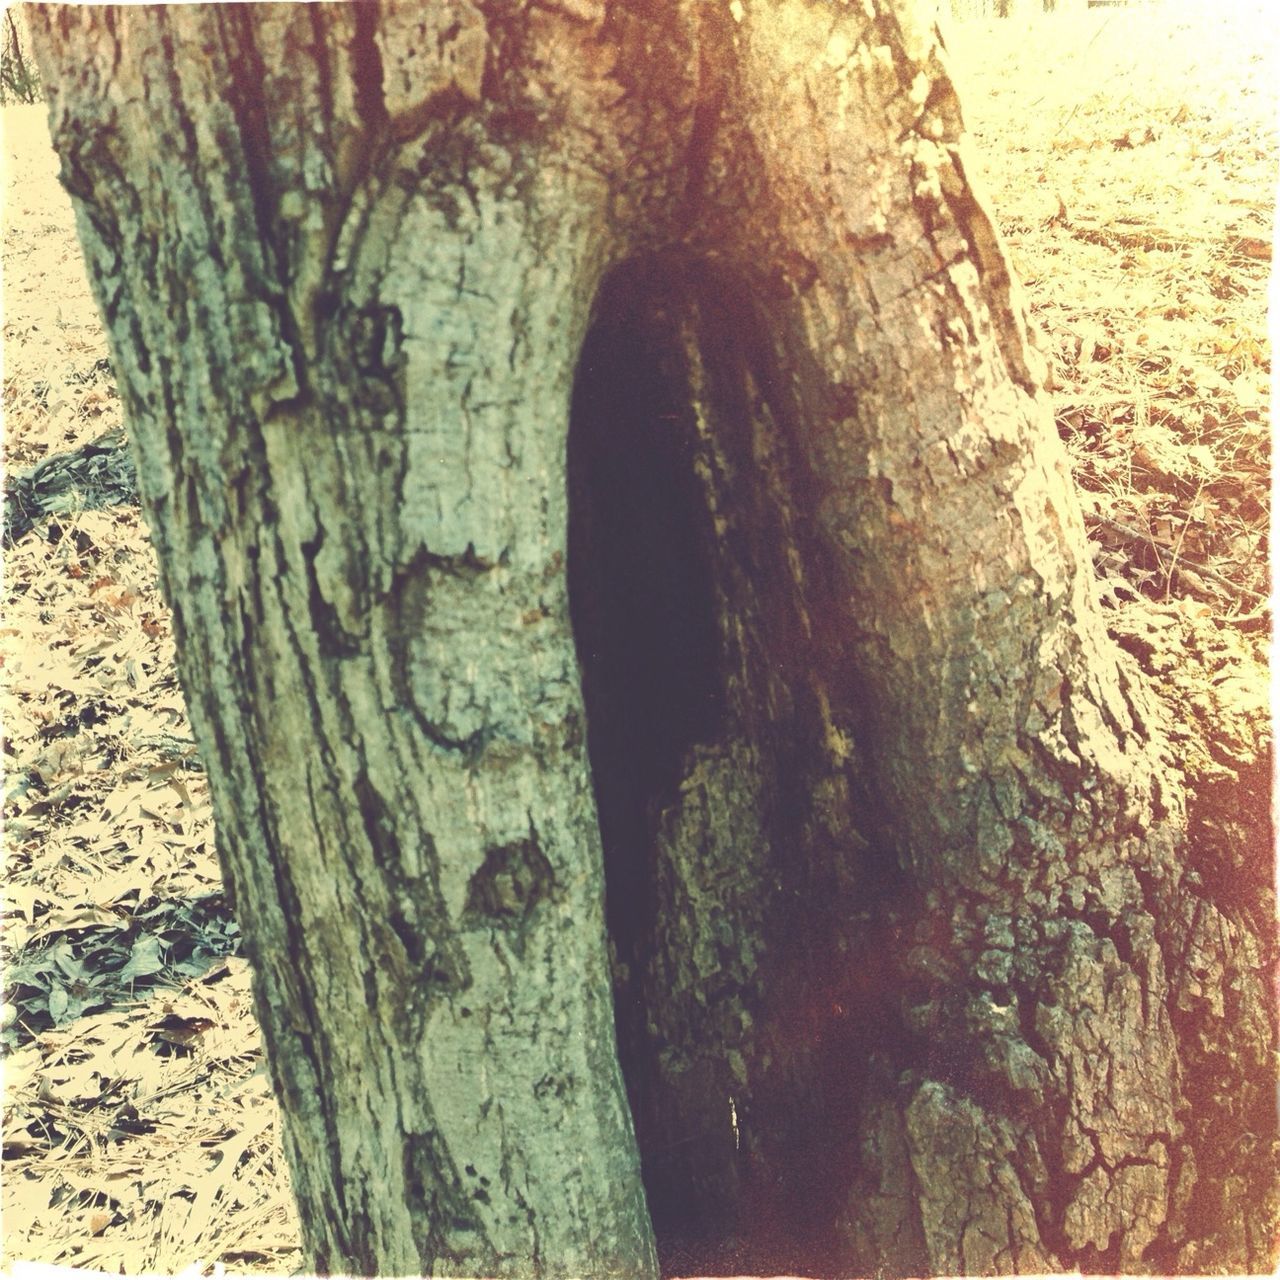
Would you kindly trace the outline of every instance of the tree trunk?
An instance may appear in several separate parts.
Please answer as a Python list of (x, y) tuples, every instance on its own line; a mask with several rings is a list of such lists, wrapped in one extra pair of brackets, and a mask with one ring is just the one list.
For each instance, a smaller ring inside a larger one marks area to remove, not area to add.
[(1101, 624), (1082, 526), (1004, 254), (967, 172), (960, 115), (934, 34), (904, 5), (566, 3), (528, 10), (474, 3), (44, 10), (38, 26), (53, 130), (109, 330), (197, 734), (213, 783), (221, 853), (246, 936), (312, 1266), (317, 1270), (484, 1275), (653, 1274), (654, 1228), (668, 1268), (695, 1265), (869, 1273), (1263, 1268), (1272, 1246), (1272, 897), (1265, 857), (1216, 878), (1198, 864), (1160, 710)]

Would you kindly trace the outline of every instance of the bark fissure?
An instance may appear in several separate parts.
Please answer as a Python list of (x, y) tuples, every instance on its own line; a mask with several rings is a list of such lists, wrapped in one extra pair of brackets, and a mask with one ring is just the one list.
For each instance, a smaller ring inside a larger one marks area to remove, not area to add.
[[(376, 36), (378, 15), (376, 4), (355, 5), (351, 42), (352, 73), (356, 111), (366, 129), (365, 143), (367, 155), (376, 155), (389, 122), (384, 92), (384, 70)], [(316, 43), (323, 49), (326, 37), (322, 25), (319, 30), (323, 38)], [(321, 21), (317, 13), (312, 21)]]

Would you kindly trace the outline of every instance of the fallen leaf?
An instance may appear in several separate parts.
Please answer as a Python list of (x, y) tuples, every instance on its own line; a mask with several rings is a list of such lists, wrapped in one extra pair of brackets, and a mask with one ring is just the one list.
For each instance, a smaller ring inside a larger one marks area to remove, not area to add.
[(1272, 247), (1271, 243), (1260, 238), (1250, 237), (1244, 237), (1232, 242), (1231, 251), (1236, 254), (1253, 260), (1270, 261), (1272, 257)]
[(131, 950), (129, 958), (123, 967), (116, 973), (121, 980), (132, 981), (139, 977), (149, 976), (163, 970), (165, 966), (160, 954), (161, 940), (153, 935), (144, 935), (136, 940)]
[(170, 1015), (153, 1024), (147, 1029), (155, 1033), (153, 1038), (182, 1047), (189, 1047), (214, 1026), (213, 1020), (202, 1017), (193, 1017), (183, 1018)]

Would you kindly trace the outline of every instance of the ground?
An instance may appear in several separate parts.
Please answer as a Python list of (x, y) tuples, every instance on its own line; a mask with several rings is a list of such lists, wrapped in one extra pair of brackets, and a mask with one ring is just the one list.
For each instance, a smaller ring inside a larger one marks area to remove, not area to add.
[[(192, 746), (151, 550), (137, 509), (73, 487), (6, 550), (6, 604), (0, 636), (6, 769), (4, 1212), (6, 1257), (128, 1273), (208, 1267), (286, 1275), (299, 1266), (296, 1228), (236, 930), (220, 891), (206, 781)], [(1269, 353), (1266, 329), (1276, 154), (1272, 23), (1264, 6), (1180, 8), (1168, 4), (952, 25), (947, 38), (973, 138), (973, 153), (1050, 359), (1056, 426), (1071, 455), (1112, 631), (1162, 684), (1175, 748), (1227, 806), (1267, 802)], [(121, 426), (121, 410), (40, 106), (5, 108), (4, 389), (8, 486), (45, 457), (79, 449)]]

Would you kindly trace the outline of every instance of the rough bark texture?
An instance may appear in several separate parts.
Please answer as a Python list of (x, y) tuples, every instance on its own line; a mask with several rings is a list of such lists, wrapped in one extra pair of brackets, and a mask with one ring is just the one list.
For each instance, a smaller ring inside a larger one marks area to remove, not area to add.
[[(601, 95), (562, 18), (499, 25), (468, 5), (439, 9), (287, 6), (49, 11), (46, 63), (61, 88), (51, 109), (138, 446), (140, 480), (175, 622), (192, 717), (214, 785), (220, 846), (256, 972), (258, 1000), (312, 1263), (318, 1270), (479, 1275), (558, 1273), (639, 1275), (653, 1269), (653, 1248), (615, 1048), (601, 900), (603, 884), (565, 582), (564, 434), (573, 370), (606, 246), (608, 184), (585, 160), (598, 144), (576, 129), (572, 148), (537, 142), (547, 128), (521, 102), (554, 83)], [(487, 75), (495, 103), (475, 112)]]
[(1265, 1268), (1272, 1248), (1273, 904), (1266, 872), (1229, 854), (1197, 855), (1160, 708), (1102, 628), (1079, 517), (1004, 254), (967, 173), (959, 112), (933, 31), (889, 1), (469, 3), (44, 10), (40, 53), (57, 144), (113, 345), (196, 729), (213, 781), (221, 850), (247, 938), (313, 1266), (322, 1270), (483, 1274), (646, 1274), (656, 1265), (644, 1193), (668, 1261), (872, 1273)]

